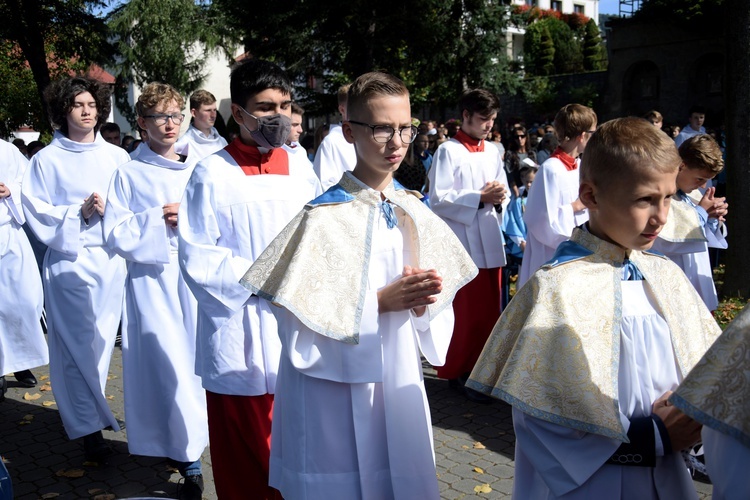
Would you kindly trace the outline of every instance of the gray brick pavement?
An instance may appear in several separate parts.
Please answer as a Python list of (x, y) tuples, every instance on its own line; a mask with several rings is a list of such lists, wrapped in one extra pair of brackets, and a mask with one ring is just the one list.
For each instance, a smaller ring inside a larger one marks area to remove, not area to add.
[[(126, 442), (127, 432), (103, 432), (115, 453), (105, 465), (85, 464), (81, 442), (69, 442), (64, 433), (51, 391), (41, 391), (40, 387), (49, 382), (47, 367), (33, 370), (41, 385), (32, 389), (18, 388), (12, 376), (8, 378), (10, 387), (4, 403), (0, 403), (0, 451), (12, 476), (15, 498), (19, 500), (36, 500), (41, 498), (106, 500), (147, 496), (176, 498), (180, 475), (170, 470), (162, 459), (129, 455)], [(425, 364), (425, 381), (431, 406), (438, 478), (442, 498), (447, 500), (490, 499), (509, 499), (512, 491), (514, 442), (510, 407), (499, 400), (487, 406), (472, 403), (448, 388), (445, 382), (435, 378), (434, 370)], [(107, 390), (111, 408), (118, 419), (124, 419), (120, 349), (114, 350)], [(206, 500), (216, 499), (209, 453), (207, 449), (203, 457)], [(696, 482), (702, 499), (710, 499), (710, 487)], [(33, 398), (37, 399), (23, 399), (26, 392)]]

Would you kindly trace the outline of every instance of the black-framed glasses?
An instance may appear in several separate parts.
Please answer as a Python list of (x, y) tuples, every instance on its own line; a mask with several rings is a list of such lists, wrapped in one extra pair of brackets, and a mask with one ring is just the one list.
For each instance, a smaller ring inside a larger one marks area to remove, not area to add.
[(173, 114), (168, 114), (146, 115), (142, 118), (149, 118), (153, 120), (156, 125), (166, 125), (167, 121), (171, 119), (173, 124), (180, 125), (184, 121), (185, 115), (181, 113), (177, 113)]
[[(350, 123), (368, 127), (371, 129), (373, 138), (376, 142), (384, 144), (392, 140), (397, 130), (387, 125), (373, 125), (361, 122), (350, 120), (347, 121)], [(413, 125), (405, 127), (399, 128), (398, 131), (401, 142), (405, 144), (411, 144), (415, 139), (418, 134), (418, 130), (416, 126)]]

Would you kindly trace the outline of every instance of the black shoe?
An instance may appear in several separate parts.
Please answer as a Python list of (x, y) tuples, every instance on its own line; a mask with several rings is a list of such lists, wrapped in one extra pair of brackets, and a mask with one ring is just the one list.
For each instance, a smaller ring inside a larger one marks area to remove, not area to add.
[(181, 500), (201, 500), (204, 487), (203, 477), (202, 474), (197, 474), (184, 477), (184, 482), (179, 490), (178, 499)]
[(469, 388), (465, 387), (464, 389), (465, 397), (471, 401), (476, 403), (483, 404), (490, 404), (493, 402), (493, 398), (485, 394)]
[(449, 388), (450, 388), (462, 394), (462, 395), (465, 394), (465, 385), (464, 387), (465, 380), (461, 378), (456, 378), (452, 379), (449, 379), (448, 382)]
[(107, 457), (111, 456), (113, 452), (109, 445), (107, 445), (100, 430), (84, 437), (84, 448), (86, 461), (93, 462), (104, 462)]
[(14, 375), (20, 386), (29, 388), (37, 385), (37, 380), (30, 370), (24, 370), (19, 372), (15, 372)]
[(4, 376), (0, 376), (0, 402), (3, 402), (5, 399), (5, 394), (7, 390), (7, 382)]

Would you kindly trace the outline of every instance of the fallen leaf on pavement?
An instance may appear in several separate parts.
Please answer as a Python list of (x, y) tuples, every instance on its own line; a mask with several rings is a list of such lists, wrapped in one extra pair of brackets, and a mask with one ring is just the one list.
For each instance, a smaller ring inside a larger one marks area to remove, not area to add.
[(469, 446), (466, 445), (462, 445), (462, 449), (469, 449)]
[(32, 421), (34, 419), (34, 415), (30, 414), (26, 414), (22, 419), (22, 420), (27, 421)]
[(39, 380), (44, 381), (44, 380), (48, 380), (49, 378), (49, 376), (47, 375), (43, 375), (39, 377)]
[(480, 474), (484, 474), (484, 470), (479, 467), (474, 467), (474, 471)]
[(54, 498), (60, 496), (60, 494), (59, 493), (49, 492), (51, 493), (47, 493), (40, 496), (41, 499), (49, 499)]
[(113, 494), (105, 493), (106, 494), (102, 494), (94, 496), (92, 500), (113, 500), (117, 497)]
[(493, 491), (489, 484), (485, 483), (485, 484), (475, 486), (474, 488), (474, 492), (479, 493), (489, 493)]
[(33, 394), (33, 395), (28, 392), (26, 392), (23, 397), (24, 400), (30, 401), (38, 399), (41, 397), (41, 394)]
[(109, 395), (105, 397), (109, 400), (115, 399), (114, 398), (114, 396), (113, 395)]
[(41, 404), (45, 407), (48, 407), (56, 404), (56, 402), (54, 401), (45, 401)]
[(475, 442), (473, 446), (474, 449), (486, 449), (486, 447), (480, 442)]
[(93, 461), (84, 461), (82, 465), (88, 467), (97, 467), (100, 465), (99, 462)]
[(61, 469), (56, 472), (56, 476), (60, 477), (77, 478), (85, 476), (85, 471), (82, 469)]
[(88, 489), (87, 491), (89, 495), (93, 495), (97, 494), (104, 493), (104, 490), (99, 488)]
[(38, 389), (41, 391), (49, 391), (51, 390), (51, 386), (49, 383), (45, 383)]

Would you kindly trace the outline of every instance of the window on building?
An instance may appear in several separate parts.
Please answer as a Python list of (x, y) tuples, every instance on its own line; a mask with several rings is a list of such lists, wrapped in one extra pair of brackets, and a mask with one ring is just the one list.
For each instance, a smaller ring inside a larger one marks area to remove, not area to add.
[(537, 7), (538, 5), (538, 0), (526, 0), (525, 2), (527, 6), (532, 7)]
[(553, 0), (551, 3), (551, 10), (562, 12), (562, 1), (560, 0)]
[(575, 3), (573, 7), (574, 13), (584, 15), (585, 13), (585, 9), (584, 5), (576, 4)]

